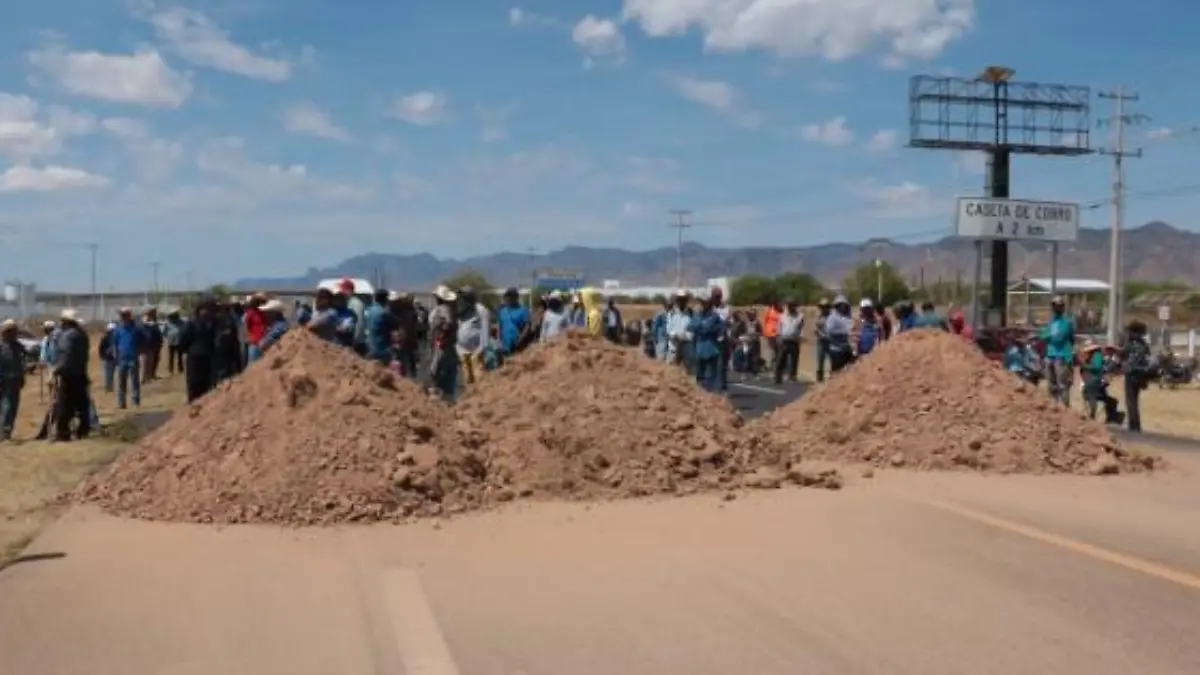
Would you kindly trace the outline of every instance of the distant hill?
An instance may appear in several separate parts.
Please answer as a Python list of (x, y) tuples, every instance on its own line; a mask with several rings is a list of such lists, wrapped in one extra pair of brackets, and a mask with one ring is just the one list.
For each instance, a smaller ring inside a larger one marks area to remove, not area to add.
[[(834, 244), (787, 248), (711, 248), (695, 243), (684, 244), (685, 282), (692, 286), (712, 277), (807, 272), (828, 283), (838, 284), (850, 270), (879, 256), (888, 261), (915, 283), (971, 276), (974, 248), (970, 242), (948, 237), (936, 242), (909, 245), (882, 239), (856, 244)], [(510, 251), (460, 260), (441, 259), (429, 254), (408, 255), (372, 253), (356, 256), (326, 268), (311, 268), (301, 276), (286, 278), (247, 278), (234, 282), (239, 289), (307, 287), (324, 278), (347, 276), (382, 280), (386, 287), (409, 289), (429, 287), (465, 268), (479, 271), (497, 285), (527, 283), (533, 262), (529, 255)], [(1175, 281), (1200, 286), (1200, 234), (1184, 231), (1157, 220), (1125, 231), (1125, 278), (1151, 282)], [(573, 246), (536, 257), (536, 266), (581, 269), (593, 284), (605, 279), (619, 279), (624, 284), (668, 285), (673, 281), (676, 258), (674, 246), (645, 251)], [(1060, 250), (1059, 277), (1107, 279), (1109, 260), (1109, 230), (1082, 229), (1076, 246)], [(1013, 246), (1010, 250), (1010, 277), (1050, 275), (1049, 247)]]

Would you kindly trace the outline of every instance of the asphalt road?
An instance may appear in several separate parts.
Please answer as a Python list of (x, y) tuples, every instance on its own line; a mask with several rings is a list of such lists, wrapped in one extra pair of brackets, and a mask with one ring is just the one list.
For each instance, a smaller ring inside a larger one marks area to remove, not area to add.
[[(1176, 471), (1153, 477), (992, 476), (885, 471), (868, 480), (851, 471), (846, 488), (837, 492), (791, 489), (745, 494), (730, 502), (717, 495), (599, 504), (526, 504), (491, 513), (415, 525), (299, 530), (247, 527), (216, 528), (119, 520), (85, 509), (72, 511), (34, 544), (25, 560), (0, 571), (0, 675), (182, 675), (220, 673), (267, 675), (602, 675), (720, 674), (970, 675), (1192, 675), (1200, 671), (1200, 527), (1200, 456), (1175, 454)], [(804, 387), (757, 381), (731, 383), (730, 399), (751, 416), (799, 396)]]

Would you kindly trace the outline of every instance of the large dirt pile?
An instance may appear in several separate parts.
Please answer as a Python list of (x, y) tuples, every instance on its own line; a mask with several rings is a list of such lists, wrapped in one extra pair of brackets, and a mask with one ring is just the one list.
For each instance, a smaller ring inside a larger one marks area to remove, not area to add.
[(456, 409), (460, 422), (471, 427), (476, 443), (488, 449), (489, 476), (498, 484), (519, 494), (585, 499), (671, 493), (684, 494), (706, 489), (746, 487), (777, 487), (783, 481), (837, 488), (841, 482), (835, 472), (809, 472), (800, 467), (798, 457), (762, 432), (747, 428), (741, 418), (722, 397), (706, 393), (682, 371), (647, 358), (640, 352), (574, 333), (562, 339), (530, 349), (468, 389)]
[(119, 514), (151, 519), (225, 523), (256, 522), (307, 524), (398, 519), (477, 507), (483, 503), (486, 471), (479, 454), (463, 447), (450, 409), (428, 397), (417, 385), (399, 378), (337, 346), (316, 339), (304, 331), (292, 331), (264, 360), (175, 416), (123, 456), (109, 470), (88, 480), (77, 496)]
[(1154, 459), (1122, 448), (1103, 425), (1083, 418), (1077, 410), (1068, 410), (1051, 400), (1044, 389), (1039, 390), (998, 367), (962, 338), (938, 331), (921, 330), (902, 334), (812, 393), (757, 422), (806, 457), (868, 462), (876, 465), (928, 469), (969, 469), (1007, 473), (1110, 473), (1142, 471), (1154, 467)]

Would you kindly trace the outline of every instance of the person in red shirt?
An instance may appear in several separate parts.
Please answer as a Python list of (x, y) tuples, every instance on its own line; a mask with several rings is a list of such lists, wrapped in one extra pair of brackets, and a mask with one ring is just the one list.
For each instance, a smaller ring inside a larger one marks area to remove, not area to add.
[(247, 348), (247, 361), (253, 362), (261, 358), (263, 353), (259, 345), (266, 335), (267, 327), (266, 318), (261, 308), (266, 303), (266, 296), (260, 292), (252, 295), (245, 309), (243, 319), (245, 323)]
[(955, 311), (949, 318), (949, 323), (952, 334), (960, 335), (968, 340), (974, 340), (973, 327), (966, 323), (964, 314), (960, 311)]

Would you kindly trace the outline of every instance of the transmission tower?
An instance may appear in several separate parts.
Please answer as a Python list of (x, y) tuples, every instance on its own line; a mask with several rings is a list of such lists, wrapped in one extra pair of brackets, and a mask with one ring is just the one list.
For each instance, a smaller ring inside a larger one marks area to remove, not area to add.
[(670, 224), (669, 226), (677, 230), (677, 253), (675, 283), (675, 287), (678, 289), (683, 287), (683, 234), (684, 230), (691, 227), (690, 218), (692, 214), (691, 210), (679, 209), (670, 210), (670, 214), (676, 217), (676, 222)]

